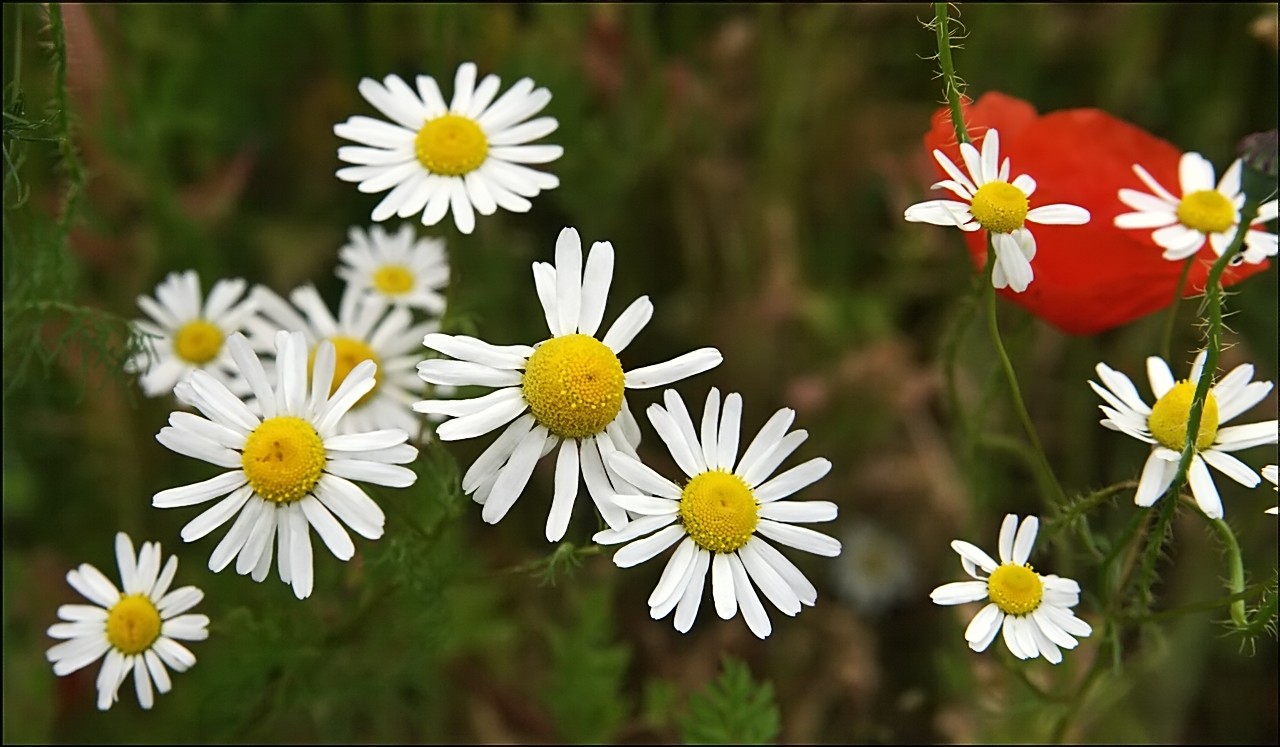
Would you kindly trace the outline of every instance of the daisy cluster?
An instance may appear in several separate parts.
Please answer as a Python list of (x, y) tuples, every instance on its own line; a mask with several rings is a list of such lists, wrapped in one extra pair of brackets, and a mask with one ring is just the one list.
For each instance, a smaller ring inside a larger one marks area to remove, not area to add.
[[(1085, 226), (1098, 214), (1115, 216), (1101, 229), (1108, 251), (1131, 238), (1123, 233), (1156, 230), (1143, 235), (1140, 262), (1194, 262), (1203, 249), (1215, 260), (1235, 245), (1241, 247), (1229, 261), (1234, 265), (1259, 265), (1277, 254), (1276, 235), (1264, 227), (1276, 219), (1277, 200), (1264, 201), (1248, 225), (1242, 225), (1244, 163), (1237, 158), (1216, 182), (1213, 165), (1197, 153), (1183, 153), (1177, 161), (1178, 194), (1166, 188), (1142, 163), (1125, 162), (1146, 191), (1125, 186), (1098, 194), (1097, 180), (1039, 184), (1031, 173), (1014, 174), (1009, 156), (1002, 159), (1000, 130), (994, 126), (975, 129), (980, 145), (958, 142), (961, 164), (937, 147), (931, 153), (944, 178), (931, 186), (959, 198), (931, 200), (906, 207), (904, 220), (956, 227), (967, 234), (984, 237), (975, 257), (990, 257), (990, 284), (1012, 298), (1025, 297), (1033, 314), (1054, 308), (1041, 302), (1068, 285), (1060, 268), (1068, 263), (1087, 264), (1085, 257), (1073, 260), (1068, 254), (1091, 239), (1053, 233), (1053, 244), (1040, 248), (1029, 225)], [(1275, 466), (1264, 467), (1261, 476), (1234, 454), (1247, 448), (1277, 444), (1277, 420), (1225, 426), (1261, 401), (1273, 390), (1272, 382), (1253, 381), (1254, 365), (1242, 363), (1207, 387), (1196, 433), (1189, 433), (1197, 385), (1205, 375), (1206, 350), (1198, 352), (1187, 379), (1176, 379), (1169, 364), (1157, 355), (1146, 358), (1146, 370), (1154, 403), (1148, 404), (1128, 376), (1101, 362), (1095, 367), (1099, 381), (1087, 382), (1102, 399), (1103, 426), (1151, 445), (1134, 494), (1134, 504), (1145, 509), (1160, 500), (1181, 477), (1186, 479), (1199, 509), (1211, 520), (1222, 519), (1225, 510), (1209, 467), (1250, 489), (1265, 478), (1275, 483)], [(1001, 634), (1010, 652), (1019, 659), (1043, 658), (1055, 664), (1093, 629), (1072, 612), (1082, 591), (1074, 580), (1036, 573), (1028, 561), (1039, 525), (1038, 518), (1007, 515), (999, 533), (999, 563), (967, 541), (951, 543), (971, 580), (936, 587), (930, 597), (940, 606), (987, 602), (974, 616), (963, 635), (972, 650), (983, 651)], [(1125, 298), (1092, 290), (1100, 298), (1074, 302), (1074, 308), (1046, 317), (1066, 328), (1091, 329), (1093, 323), (1074, 319), (1099, 304), (1124, 305)], [(1034, 154), (1029, 170), (1056, 175), (1071, 171), (1057, 162), (1069, 158), (1039, 146), (1024, 146), (1023, 152)], [(1060, 195), (1077, 186), (1081, 203), (1035, 204), (1037, 191)], [(1039, 248), (1051, 249), (1049, 281), (1037, 281), (1036, 260)], [(1107, 120), (1099, 122), (1097, 139), (1122, 128)], [(1001, 106), (1014, 107), (1003, 99), (995, 99), (989, 117)], [(1189, 451), (1185, 476), (1179, 473), (1185, 449)], [(1141, 137), (1126, 131), (1124, 142), (1139, 142)], [(1094, 163), (1097, 173), (1107, 173), (1103, 163)], [(1086, 280), (1077, 285), (1101, 287)]]
[[(532, 198), (559, 185), (557, 177), (529, 166), (559, 159), (562, 147), (535, 142), (559, 126), (554, 117), (538, 116), (552, 96), (525, 77), (500, 94), (500, 80), (465, 62), (457, 70), (448, 104), (434, 77), (363, 79), (358, 91), (387, 121), (359, 114), (334, 127), (334, 134), (357, 144), (339, 147), (337, 176), (365, 193), (386, 193), (372, 210), (370, 227), (351, 227), (335, 275), (346, 283), (335, 312), (312, 284), (285, 293), (238, 279), (218, 279), (205, 296), (195, 271), (173, 272), (137, 303), (147, 318), (135, 322), (150, 347), (127, 363), (147, 397), (173, 397), (179, 405), (156, 435), (159, 445), (216, 467), (200, 482), (163, 489), (151, 498), (154, 508), (181, 509), (208, 504), (179, 533), (185, 543), (221, 532), (207, 565), (262, 581), (273, 572), (302, 600), (314, 592), (313, 531), (330, 554), (345, 562), (357, 552), (351, 533), (376, 541), (384, 533), (386, 514), (360, 483), (399, 489), (415, 484), (418, 446), (431, 435), (446, 442), (499, 433), (462, 476), (462, 488), (491, 525), (504, 518), (527, 489), (538, 461), (555, 452), (553, 487), (544, 533), (550, 542), (564, 538), (582, 487), (607, 529), (594, 535), (603, 544), (622, 544), (613, 561), (628, 568), (676, 545), (648, 603), (655, 620), (675, 611), (675, 628), (686, 633), (697, 614), (708, 574), (716, 613), (727, 620), (740, 611), (750, 631), (764, 639), (773, 628), (760, 595), (788, 617), (817, 602), (816, 588), (775, 544), (830, 557), (841, 553), (840, 541), (801, 525), (836, 519), (834, 502), (790, 500), (794, 494), (828, 474), (830, 462), (816, 457), (774, 475), (807, 437), (784, 407), (739, 451), (743, 398), (711, 388), (697, 429), (680, 395), (668, 388), (645, 415), (684, 475), (665, 478), (640, 458), (642, 428), (630, 405), (641, 394), (710, 370), (723, 362), (718, 350), (707, 346), (658, 362), (636, 365), (627, 350), (655, 314), (652, 302), (642, 294), (615, 316), (605, 314), (616, 261), (611, 242), (594, 242), (587, 253), (575, 228), (561, 230), (550, 262), (534, 262), (528, 309), (541, 308), (548, 336), (525, 344), (497, 344), (441, 330), (450, 276), (443, 238), (420, 236), (411, 222), (388, 232), (382, 221), (418, 215), (426, 227), (450, 214), (461, 235), (472, 233), (477, 215), (529, 211)], [(178, 559), (162, 564), (159, 543), (145, 543), (137, 556), (123, 532), (115, 542), (121, 588), (88, 563), (67, 574), (69, 584), (96, 605), (64, 605), (48, 635), (65, 640), (47, 652), (59, 676), (101, 660), (97, 706), (109, 709), (130, 671), (144, 709), (172, 685), (167, 671), (186, 671), (196, 659), (180, 642), (205, 639), (209, 618), (188, 612), (204, 595), (192, 586), (170, 591)], [(492, 388), (480, 397), (454, 398), (460, 386)]]

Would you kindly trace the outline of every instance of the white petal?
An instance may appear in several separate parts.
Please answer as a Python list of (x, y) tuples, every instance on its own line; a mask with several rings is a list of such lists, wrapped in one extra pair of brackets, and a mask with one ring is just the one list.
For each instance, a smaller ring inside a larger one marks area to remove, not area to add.
[(684, 527), (676, 525), (670, 525), (650, 536), (633, 542), (620, 549), (614, 556), (614, 561), (617, 566), (623, 568), (628, 568), (648, 560), (669, 547), (686, 535)]
[[(554, 478), (554, 490), (553, 499), (546, 526), (546, 536), (549, 542), (558, 542), (565, 534), (579, 486), (579, 450), (578, 441), (574, 439), (564, 439), (559, 450)], [(589, 444), (584, 448), (594, 448)]]
[(647, 296), (641, 296), (631, 303), (609, 328), (602, 340), (603, 344), (616, 354), (620, 354), (632, 341), (637, 334), (646, 326), (652, 316), (654, 308)]
[(500, 472), (482, 511), (482, 518), (486, 523), (495, 524), (502, 519), (523, 491), (549, 437), (549, 433), (544, 426), (538, 425), (524, 434), (516, 445), (507, 463)]
[(737, 613), (737, 604), (733, 574), (728, 554), (714, 552), (711, 564), (713, 602), (717, 613), (722, 619), (729, 620)]
[(775, 522), (763, 518), (757, 525), (757, 530), (761, 535), (795, 548), (820, 555), (831, 557), (837, 556), (841, 551), (841, 543), (837, 540), (808, 528)]
[(831, 470), (831, 463), (826, 458), (814, 458), (786, 471), (759, 486), (754, 492), (757, 500), (762, 504), (788, 497), (825, 476)]
[(1193, 457), (1188, 472), (1188, 480), (1197, 503), (1203, 512), (1211, 519), (1220, 519), (1223, 515), (1223, 510), (1219, 494), (1203, 459), (1198, 454)]

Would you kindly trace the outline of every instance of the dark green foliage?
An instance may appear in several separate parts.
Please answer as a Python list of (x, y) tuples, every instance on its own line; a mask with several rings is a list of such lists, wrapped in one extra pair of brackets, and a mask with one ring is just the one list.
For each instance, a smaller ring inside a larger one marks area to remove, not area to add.
[(780, 714), (775, 700), (773, 686), (769, 681), (755, 682), (746, 663), (725, 654), (721, 661), (722, 669), (720, 676), (690, 698), (687, 712), (680, 721), (681, 740), (686, 744), (772, 744), (776, 742), (780, 728)]
[(580, 588), (568, 595), (571, 603), (563, 619), (547, 629), (548, 643), (551, 656), (551, 673), (543, 695), (561, 737), (569, 743), (613, 743), (619, 728), (630, 714), (629, 701), (621, 689), (631, 656), (628, 646), (617, 641), (613, 623), (612, 595), (607, 585)]

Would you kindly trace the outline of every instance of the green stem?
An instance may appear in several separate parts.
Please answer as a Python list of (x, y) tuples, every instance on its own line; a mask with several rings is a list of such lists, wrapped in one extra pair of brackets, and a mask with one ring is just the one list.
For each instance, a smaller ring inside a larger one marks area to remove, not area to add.
[(1194, 255), (1187, 259), (1183, 266), (1171, 306), (1167, 315), (1160, 351), (1160, 355), (1166, 360), (1170, 360), (1172, 343), (1180, 302), (1184, 295), (1186, 283), (1190, 269), (1195, 259)]
[(944, 82), (945, 93), (958, 143), (971, 143), (963, 118), (960, 87), (954, 71), (954, 66), (951, 54), (951, 40), (949, 32), (948, 3), (938, 1), (935, 5), (935, 27), (940, 68)]
[[(1210, 522), (1226, 549), (1228, 569), (1227, 590), (1232, 595), (1240, 594), (1244, 589), (1244, 572), (1239, 544), (1230, 526), (1223, 519), (1211, 519)], [(1245, 600), (1241, 598), (1232, 602), (1230, 608), (1230, 616), (1234, 624), (1241, 628), (1249, 628), (1249, 621), (1245, 611)]]
[(1043, 484), (1051, 486), (1050, 501), (1057, 506), (1065, 506), (1067, 500), (1064, 492), (1053, 471), (1024, 403), (1019, 384), (1011, 362), (1005, 349), (998, 326), (995, 288), (991, 281), (996, 263), (994, 245), (989, 231), (987, 246), (986, 285), (985, 291), (987, 302), (988, 329), (1000, 363), (1009, 387), (1017, 415), (1035, 452), (1039, 476)]

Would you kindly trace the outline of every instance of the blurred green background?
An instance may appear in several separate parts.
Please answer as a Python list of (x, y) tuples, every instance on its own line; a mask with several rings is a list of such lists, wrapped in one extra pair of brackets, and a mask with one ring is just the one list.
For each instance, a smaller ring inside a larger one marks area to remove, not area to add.
[[(4, 345), (4, 741), (200, 741), (663, 742), (678, 738), (690, 695), (714, 677), (727, 651), (774, 685), (783, 742), (966, 742), (1039, 740), (1063, 706), (1034, 699), (1029, 684), (1067, 692), (1097, 650), (1089, 640), (1056, 669), (1041, 661), (1004, 670), (1001, 643), (980, 657), (965, 648), (962, 611), (932, 605), (928, 590), (961, 577), (951, 538), (993, 549), (1002, 514), (1045, 512), (1021, 462), (967, 440), (945, 406), (939, 353), (973, 276), (959, 234), (901, 221), (935, 178), (919, 143), (940, 98), (929, 4), (121, 5), (65, 5), (68, 103), (85, 178), (65, 244), (58, 228), (69, 179), (53, 139), (57, 96), (46, 12), (40, 5), (4, 4), (5, 151), (28, 122), (20, 189), (5, 176), (5, 290), (28, 281), (69, 302), (128, 319), (167, 271), (196, 268), (207, 289), (217, 277), (243, 277), (283, 292), (310, 281), (336, 306), (335, 252), (380, 199), (337, 179), (335, 122), (376, 113), (355, 90), (362, 76), (433, 74), (449, 96), (457, 64), (470, 60), (508, 85), (526, 75), (551, 91), (561, 187), (535, 198), (531, 212), (481, 217), (474, 235), (459, 236), (449, 218), (426, 233), (447, 238), (453, 271), (447, 326), (503, 345), (545, 337), (528, 266), (550, 258), (559, 229), (574, 225), (585, 241), (612, 240), (618, 264), (606, 321), (643, 293), (655, 301), (654, 321), (624, 356), (630, 368), (712, 344), (726, 357), (721, 367), (676, 386), (697, 413), (709, 385), (745, 395), (744, 434), (787, 405), (811, 437), (793, 459), (828, 456), (835, 469), (804, 495), (839, 503), (840, 520), (824, 528), (847, 543), (838, 560), (788, 553), (820, 587), (819, 604), (792, 619), (773, 611), (774, 635), (758, 642), (740, 618), (721, 622), (706, 601), (689, 635), (649, 619), (644, 603), (663, 562), (621, 572), (601, 553), (547, 586), (525, 569), (552, 551), (543, 534), (554, 460), (543, 460), (525, 494), (501, 525), (489, 526), (452, 484), (489, 439), (424, 448), (413, 490), (370, 490), (388, 512), (387, 533), (345, 565), (318, 549), (314, 597), (299, 603), (274, 574), (263, 584), (205, 568), (214, 538), (183, 546), (177, 532), (197, 511), (151, 509), (154, 492), (211, 476), (209, 466), (171, 453), (154, 441), (173, 401), (145, 400), (111, 360), (121, 337), (57, 309), (18, 317), (6, 296), (6, 336), (47, 346), (47, 368)], [(1095, 105), (1226, 167), (1241, 136), (1277, 126), (1275, 4), (962, 5), (958, 68), (973, 97), (994, 89), (1029, 100), (1042, 112)], [(1277, 647), (1267, 635), (1251, 650), (1223, 632), (1220, 608), (1174, 617), (1126, 644), (1123, 665), (1083, 707), (1068, 738), (1084, 741), (1277, 742)], [(139, 711), (129, 682), (111, 712), (93, 709), (94, 666), (59, 680), (43, 657), (58, 604), (78, 601), (63, 574), (86, 561), (115, 576), (111, 536), (121, 529), (181, 556), (178, 583), (203, 587), (212, 638), (192, 646), (199, 661), (149, 713)], [(1146, 448), (1098, 426), (1097, 398), (1085, 384), (1100, 359), (1136, 378), (1161, 337), (1161, 314), (1093, 338), (1070, 338), (1007, 306), (1002, 325), (1038, 428), (1066, 490), (1074, 494), (1137, 476)], [(1162, 609), (1222, 597), (1220, 552), (1201, 521), (1182, 511), (1157, 591)], [(1224, 368), (1250, 360), (1262, 379), (1276, 380), (1276, 269), (1234, 288)], [(1018, 438), (979, 323), (959, 338), (959, 388), (982, 430)], [(1275, 573), (1277, 529), (1270, 490), (1249, 491), (1216, 476), (1253, 582)], [(1036, 568), (1078, 578), (1087, 594), (1077, 611), (1091, 621), (1089, 565), (1066, 543)], [(1127, 495), (1097, 512), (1096, 531), (1121, 528), (1136, 511)], [(1196, 346), (1195, 303), (1184, 303), (1175, 352)], [(566, 540), (588, 545), (595, 523), (582, 499)], [(666, 455), (645, 421), (645, 459), (663, 466)], [(1274, 447), (1244, 454), (1255, 467), (1275, 462)], [(1274, 394), (1241, 422), (1273, 417)], [(869, 603), (866, 589), (887, 576), (883, 602)], [(883, 554), (850, 551), (875, 536)], [(661, 394), (633, 396), (637, 415)]]

